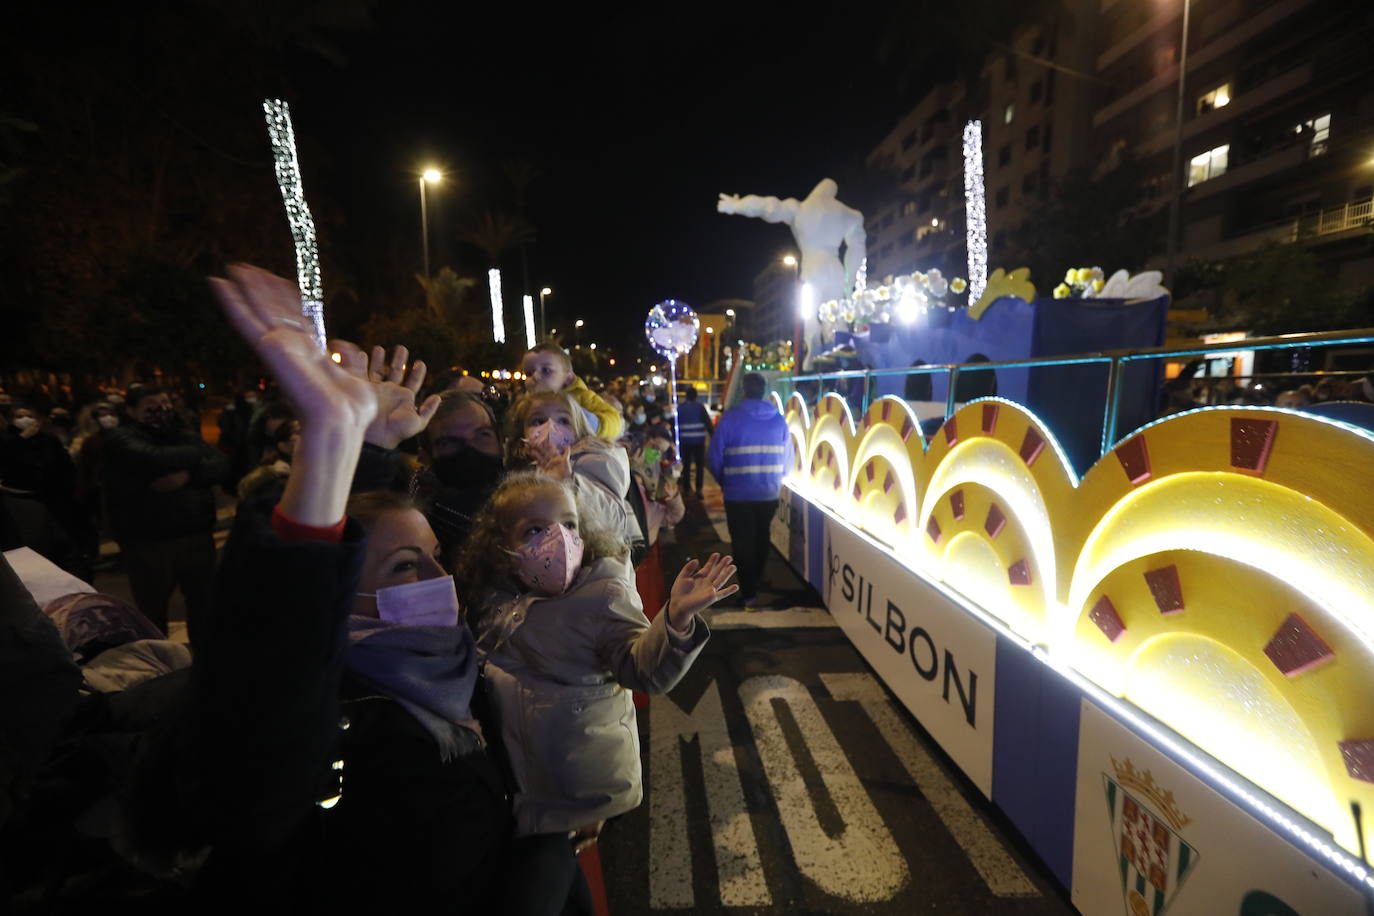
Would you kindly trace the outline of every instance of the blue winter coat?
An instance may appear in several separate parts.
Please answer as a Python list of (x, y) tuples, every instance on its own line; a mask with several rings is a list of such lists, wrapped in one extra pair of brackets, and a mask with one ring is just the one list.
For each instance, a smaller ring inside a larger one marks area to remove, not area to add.
[(777, 498), (782, 481), (793, 460), (793, 449), (785, 420), (770, 400), (747, 399), (723, 414), (717, 424), (710, 446), (707, 464), (712, 474), (720, 484), (726, 501), (763, 501)]

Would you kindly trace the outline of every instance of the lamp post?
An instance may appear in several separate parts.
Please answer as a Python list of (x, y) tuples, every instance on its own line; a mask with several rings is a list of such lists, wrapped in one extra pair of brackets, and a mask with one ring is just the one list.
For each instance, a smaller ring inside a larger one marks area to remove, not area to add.
[(801, 310), (803, 308), (799, 261), (794, 255), (788, 254), (782, 259), (782, 263), (793, 268), (794, 272), (794, 332), (792, 340), (794, 353), (794, 374), (798, 371), (802, 363), (801, 342), (802, 317)]
[(419, 179), (420, 200), (422, 223), (422, 243), (424, 274), (427, 282), (431, 277), (429, 256), (426, 185), (432, 183), (437, 183), (442, 179), (442, 175), (436, 168), (426, 168)]
[(547, 326), (545, 318), (545, 297), (552, 293), (552, 289), (546, 286), (540, 290), (540, 333), (541, 339), (546, 336)]
[(1172, 291), (1174, 284), (1175, 263), (1179, 244), (1181, 213), (1181, 197), (1183, 188), (1181, 152), (1182, 146), (1182, 125), (1184, 112), (1187, 57), (1190, 15), (1190, 0), (1183, 0), (1182, 30), (1176, 104), (1176, 114), (1172, 161), (1172, 191), (1168, 219), (1168, 228), (1165, 271), (1165, 286)]
[(584, 324), (584, 320), (579, 318), (575, 323), (575, 347), (580, 347), (580, 331)]

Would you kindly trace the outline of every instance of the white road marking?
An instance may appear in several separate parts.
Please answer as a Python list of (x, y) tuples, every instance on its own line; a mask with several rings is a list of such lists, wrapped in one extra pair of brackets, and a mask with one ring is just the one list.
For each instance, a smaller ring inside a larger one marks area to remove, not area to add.
[(680, 743), (694, 736), (698, 737), (722, 905), (735, 907), (771, 905), (772, 899), (763, 873), (758, 846), (744, 798), (743, 789), (716, 682), (712, 681), (689, 715), (683, 712), (668, 696), (656, 696), (650, 700), (650, 907), (655, 908), (693, 908), (692, 861), (687, 830), (686, 802)]
[[(802, 873), (831, 895), (856, 902), (875, 902), (890, 899), (909, 883), (910, 875), (903, 855), (804, 684), (783, 676), (760, 676), (747, 679), (739, 688), (771, 789), (796, 862)], [(802, 776), (798, 770), (772, 704), (774, 698), (782, 699), (789, 707), (820, 772), (821, 778), (844, 822), (844, 830), (834, 839), (823, 830)]]
[(834, 699), (859, 702), (891, 746), (924, 796), (968, 857), (992, 893), (1000, 897), (1039, 896), (1039, 891), (937, 763), (918, 742), (907, 723), (903, 721), (880, 684), (867, 673), (821, 673), (820, 679)]
[(730, 610), (708, 611), (703, 615), (712, 629), (771, 628), (829, 628), (839, 626), (827, 610), (821, 608), (794, 607), (781, 610), (764, 610), (750, 611)]

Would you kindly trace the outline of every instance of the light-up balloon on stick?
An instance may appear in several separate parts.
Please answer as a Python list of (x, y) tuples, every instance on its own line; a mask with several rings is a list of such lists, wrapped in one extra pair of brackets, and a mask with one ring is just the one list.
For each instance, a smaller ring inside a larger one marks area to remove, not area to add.
[(676, 360), (690, 352), (697, 342), (700, 324), (697, 314), (691, 306), (679, 300), (668, 299), (654, 305), (649, 311), (645, 324), (645, 332), (650, 346), (670, 363), (670, 397), (674, 413), (673, 433), (675, 454), (680, 460), (680, 443), (678, 433), (676, 379), (675, 374)]

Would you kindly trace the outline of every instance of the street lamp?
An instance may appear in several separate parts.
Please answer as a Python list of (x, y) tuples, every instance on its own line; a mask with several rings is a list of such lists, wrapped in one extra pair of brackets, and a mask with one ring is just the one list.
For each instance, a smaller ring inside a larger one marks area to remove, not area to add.
[(1185, 104), (1185, 94), (1190, 16), (1190, 0), (1183, 0), (1182, 22), (1172, 159), (1171, 194), (1167, 228), (1165, 273), (1164, 282), (1171, 291), (1174, 287), (1176, 255), (1179, 243), (1181, 212), (1181, 198), (1183, 189), (1182, 168), (1182, 127)]
[(575, 323), (575, 347), (580, 347), (580, 331), (584, 324), (584, 320), (579, 318)]
[(432, 167), (424, 170), (419, 179), (420, 198), (422, 222), (422, 242), (424, 273), (427, 282), (431, 278), (429, 256), (427, 214), (426, 184), (437, 184), (443, 177), (440, 171)]
[(782, 260), (782, 264), (794, 268), (794, 287), (796, 294), (796, 302), (794, 314), (794, 375), (802, 363), (801, 355), (802, 309), (808, 305), (802, 302), (802, 286), (800, 279), (799, 261), (794, 255), (788, 254)]
[(540, 291), (540, 324), (541, 336), (546, 331), (547, 327), (545, 317), (545, 297), (552, 293), (552, 288), (545, 286)]

